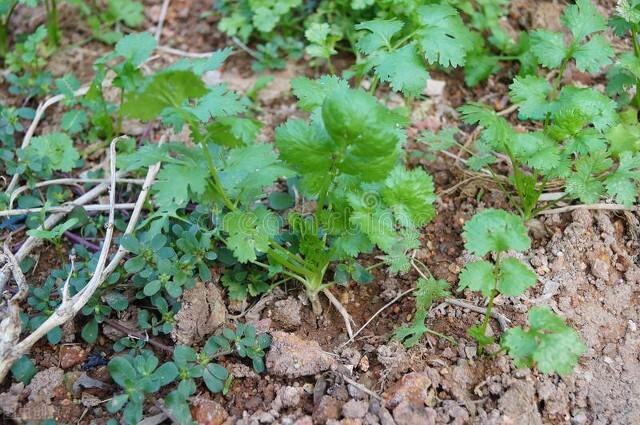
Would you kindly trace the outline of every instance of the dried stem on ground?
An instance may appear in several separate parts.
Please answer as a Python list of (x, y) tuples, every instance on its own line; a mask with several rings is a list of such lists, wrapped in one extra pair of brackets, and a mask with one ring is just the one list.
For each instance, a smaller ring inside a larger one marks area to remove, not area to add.
[[(18, 343), (21, 329), (18, 302), (14, 303), (15, 313), (7, 317), (0, 322), (1, 339), (0, 344), (0, 383), (4, 378), (15, 361), (29, 350), (35, 343), (52, 329), (63, 324), (74, 317), (90, 299), (101, 284), (117, 266), (124, 257), (127, 251), (121, 246), (107, 267), (106, 263), (113, 236), (115, 213), (115, 192), (117, 175), (116, 168), (116, 143), (125, 136), (120, 136), (112, 141), (110, 147), (110, 166), (109, 205), (111, 206), (104, 240), (97, 264), (92, 277), (84, 288), (71, 298), (63, 297), (63, 301), (49, 318), (44, 322), (32, 333)], [(143, 205), (151, 185), (160, 167), (159, 162), (149, 169), (143, 188), (139, 196), (125, 232), (130, 233), (135, 229)], [(15, 271), (16, 267), (12, 267), (14, 278), (20, 289), (19, 277)], [(17, 266), (18, 263), (17, 256), (10, 255)], [(19, 319), (15, 323), (15, 317)], [(12, 342), (8, 343), (10, 337)], [(63, 217), (64, 213), (59, 214)]]
[[(73, 203), (69, 203), (61, 206), (43, 207), (19, 209), (0, 211), (0, 217), (18, 216), (33, 213), (38, 213), (42, 211), (57, 213), (68, 213), (80, 205)], [(84, 205), (83, 208), (88, 212), (103, 211), (107, 211), (112, 207), (116, 210), (132, 210), (136, 205), (132, 203), (117, 203), (112, 206), (105, 204), (98, 204)]]

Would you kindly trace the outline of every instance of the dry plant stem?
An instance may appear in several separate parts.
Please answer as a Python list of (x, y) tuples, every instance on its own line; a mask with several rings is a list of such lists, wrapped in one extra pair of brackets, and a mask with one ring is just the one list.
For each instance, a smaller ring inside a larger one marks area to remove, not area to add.
[[(446, 298), (443, 302), (450, 305), (457, 306), (463, 308), (468, 309), (477, 313), (486, 314), (487, 312), (487, 308), (482, 307), (462, 301), (458, 299), (450, 298)], [(506, 330), (510, 321), (507, 317), (499, 313), (492, 309), (490, 316), (495, 319), (498, 323), (502, 331)]]
[(403, 297), (412, 292), (417, 288), (413, 287), (396, 296), (395, 298), (390, 301), (373, 314), (361, 328), (356, 331), (350, 339), (337, 348), (341, 348), (353, 342), (358, 335), (380, 314)]
[(363, 392), (374, 398), (378, 400), (382, 400), (382, 397), (380, 396), (376, 393), (365, 386), (359, 383), (353, 379), (342, 373), (337, 372), (333, 372), (333, 373), (341, 378), (346, 382), (351, 385), (357, 388)]
[(154, 339), (149, 337), (147, 334), (135, 329), (130, 328), (120, 322), (116, 320), (110, 319), (105, 319), (104, 322), (119, 332), (132, 338), (144, 341), (162, 350), (166, 351), (171, 354), (174, 351), (172, 347), (166, 345)]
[(199, 58), (207, 58), (211, 56), (214, 52), (206, 52), (200, 53), (194, 52), (190, 52), (174, 48), (167, 46), (158, 46), (156, 50), (165, 53), (176, 56), (198, 59)]
[(115, 206), (116, 170), (116, 144), (122, 136), (112, 140), (110, 147), (110, 180), (109, 203), (111, 207), (108, 218), (104, 240), (94, 273), (86, 286), (75, 295), (60, 304), (52, 314), (35, 330), (21, 341), (14, 345), (2, 347), (0, 354), (0, 382), (2, 382), (13, 364), (17, 359), (30, 350), (32, 346), (52, 329), (63, 324), (74, 317), (88, 301), (103, 281), (103, 273), (106, 263), (113, 236), (115, 215), (114, 204)]
[(636, 212), (640, 211), (640, 207), (637, 206), (627, 207), (617, 204), (608, 204), (603, 203), (599, 204), (587, 204), (573, 205), (557, 208), (540, 211), (537, 215), (545, 215), (558, 214), (572, 211), (581, 209), (594, 210), (619, 211), (631, 211)]
[(164, 413), (160, 413), (158, 414), (153, 416), (147, 417), (140, 421), (138, 425), (159, 425), (164, 422), (169, 417)]
[(352, 339), (353, 337), (353, 331), (351, 326), (351, 322), (354, 322), (352, 318), (345, 308), (335, 296), (327, 289), (323, 289), (322, 291), (342, 317), (345, 323), (345, 325), (349, 338)]
[[(26, 297), (28, 293), (28, 286), (17, 261), (6, 243), (3, 248), (3, 252), (0, 256), (0, 261), (3, 261), (7, 267), (6, 274), (10, 269), (19, 290), (7, 302), (7, 309), (6, 314), (0, 322), (0, 356), (4, 357), (3, 353), (10, 352), (18, 341), (22, 330), (22, 322), (20, 318), (20, 304)], [(0, 382), (1, 382), (15, 360), (20, 356), (9, 361), (6, 366), (0, 363)]]
[[(85, 205), (99, 196), (109, 188), (109, 183), (101, 183), (90, 190), (75, 200), (73, 204), (78, 206)], [(22, 261), (26, 256), (30, 254), (33, 249), (37, 247), (43, 242), (42, 239), (30, 236), (25, 241), (15, 255), (18, 262)], [(38, 228), (40, 230), (49, 230), (65, 217), (67, 213), (57, 213), (49, 216), (45, 221), (43, 225)], [(8, 274), (0, 270), (0, 288), (4, 285), (9, 278)], [(123, 173), (116, 173), (116, 178), (121, 177)]]
[[(29, 144), (41, 119), (44, 115), (44, 112), (51, 106), (65, 99), (65, 95), (59, 94), (48, 99), (43, 103), (40, 104), (36, 110), (34, 118), (27, 130), (24, 136), (20, 148), (25, 149)], [(9, 184), (5, 190), (6, 193), (12, 193), (18, 182), (20, 174), (18, 173), (14, 174)], [(89, 87), (87, 86), (74, 91), (74, 97), (82, 96), (87, 93)]]
[[(478, 306), (453, 298), (445, 298), (444, 303), (451, 305), (460, 307), (465, 308), (478, 313), (487, 314), (487, 308), (482, 307)], [(500, 327), (504, 332), (508, 327), (509, 320), (505, 316), (499, 313), (494, 310), (490, 311), (490, 317), (494, 318), (499, 323)], [(429, 278), (415, 263), (413, 260), (411, 262), (413, 267), (418, 273), (421, 277), (428, 280)]]
[[(150, 167), (145, 178), (141, 191), (136, 202), (127, 226), (123, 235), (131, 234), (135, 229), (150, 189), (161, 166), (161, 162), (158, 162)], [(128, 252), (121, 244), (116, 253), (109, 264), (104, 271), (102, 278), (104, 280), (116, 269), (121, 260), (125, 257)], [(164, 134), (159, 141), (159, 145), (162, 145), (166, 141), (166, 137)]]
[[(70, 203), (62, 206), (43, 208), (40, 207), (36, 208), (16, 209), (12, 210), (0, 211), (0, 217), (23, 215), (31, 213), (37, 213), (43, 211), (54, 213), (70, 213), (75, 207), (82, 206), (74, 203)], [(132, 203), (119, 203), (114, 205), (98, 204), (84, 205), (83, 208), (88, 212), (103, 211), (107, 211), (112, 207), (116, 210), (132, 210), (136, 205)]]
[[(60, 178), (37, 183), (33, 186), (27, 186), (27, 185), (16, 188), (11, 194), (9, 202), (8, 209), (12, 209), (17, 196), (26, 191), (38, 188), (54, 185), (75, 185), (91, 183), (109, 183), (108, 179), (78, 178)], [(144, 181), (141, 179), (136, 179), (118, 178), (115, 182), (122, 184), (136, 184), (141, 185)]]
[(170, 0), (164, 0), (161, 9), (155, 33), (155, 38), (157, 43), (159, 44), (161, 37), (162, 31), (168, 10)]

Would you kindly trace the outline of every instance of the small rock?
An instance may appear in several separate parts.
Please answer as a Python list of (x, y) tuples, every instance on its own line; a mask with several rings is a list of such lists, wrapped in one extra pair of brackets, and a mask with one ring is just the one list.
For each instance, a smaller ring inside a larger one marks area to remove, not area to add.
[(306, 415), (304, 416), (299, 418), (292, 424), (295, 425), (313, 425), (313, 420), (311, 416)]
[(431, 380), (426, 373), (420, 372), (413, 372), (405, 375), (383, 394), (388, 408), (393, 409), (401, 403), (405, 402), (417, 407), (422, 407), (426, 405), (429, 399), (429, 389), (431, 386)]
[(75, 340), (75, 335), (76, 331), (75, 322), (72, 320), (68, 320), (70, 321), (65, 322), (62, 327), (62, 342), (65, 343), (73, 343)]
[(228, 417), (228, 414), (224, 408), (217, 402), (203, 397), (196, 397), (193, 401), (191, 407), (191, 411), (193, 419), (198, 425), (222, 425)]
[(423, 406), (415, 406), (407, 402), (401, 402), (398, 406), (393, 409), (393, 418), (398, 425), (435, 425), (436, 411), (431, 408), (427, 408)]
[(429, 79), (425, 88), (424, 92), (425, 96), (436, 97), (442, 96), (443, 92), (447, 82), (441, 80)]
[(608, 282), (610, 273), (609, 268), (609, 264), (600, 258), (596, 258), (591, 265), (591, 271), (593, 275), (598, 278), (602, 279)]
[(81, 398), (81, 404), (85, 407), (95, 407), (101, 404), (102, 400), (98, 397), (89, 393), (85, 392), (83, 392)]
[(295, 335), (279, 331), (272, 334), (272, 343), (269, 351), (266, 357), (266, 364), (267, 368), (272, 375), (281, 376), (286, 376), (290, 378), (312, 375), (328, 370), (336, 366), (336, 360), (330, 355), (322, 350), (317, 342), (302, 339)]
[(279, 399), (281, 404), (284, 408), (294, 407), (300, 404), (304, 389), (301, 387), (286, 386), (279, 389), (276, 396), (276, 400)]
[(182, 298), (182, 306), (179, 312), (175, 316), (176, 322), (172, 331), (171, 335), (174, 340), (182, 344), (189, 345), (193, 345), (200, 342), (207, 336), (211, 334), (222, 325), (225, 323), (227, 313), (221, 291), (214, 283), (210, 282), (206, 283), (198, 282), (194, 288), (185, 291)]
[(342, 413), (344, 417), (349, 418), (364, 418), (369, 408), (369, 403), (365, 401), (359, 401), (352, 399), (343, 405), (342, 409)]
[(86, 359), (87, 355), (86, 351), (79, 345), (63, 345), (60, 349), (59, 360), (60, 358), (60, 367), (65, 370), (77, 365), (81, 363)]
[(36, 402), (47, 403), (54, 397), (54, 390), (63, 385), (64, 371), (60, 368), (54, 367), (39, 372), (33, 377), (30, 383), (26, 388), (29, 393), (29, 400)]
[(275, 301), (272, 319), (280, 324), (284, 330), (289, 330), (297, 329), (302, 323), (301, 310), (302, 306), (299, 300), (293, 297), (290, 297), (283, 300)]
[(20, 401), (24, 390), (24, 384), (20, 382), (21, 383), (16, 383), (10, 386), (9, 391), (0, 394), (0, 411), (6, 415), (10, 417), (15, 415), (20, 405)]
[(502, 422), (526, 425), (542, 425), (542, 419), (539, 413), (535, 397), (535, 389), (533, 385), (525, 381), (515, 381), (507, 391), (503, 394), (498, 403), (504, 415)]
[(313, 413), (313, 419), (315, 423), (323, 424), (330, 420), (336, 420), (339, 418), (341, 410), (341, 403), (336, 398), (329, 396), (323, 396), (319, 403), (315, 407)]

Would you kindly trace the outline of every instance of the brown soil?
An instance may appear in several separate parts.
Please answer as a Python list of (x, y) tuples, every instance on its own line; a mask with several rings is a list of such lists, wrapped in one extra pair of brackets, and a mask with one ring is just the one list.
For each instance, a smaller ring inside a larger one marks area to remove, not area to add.
[[(408, 295), (381, 313), (352, 343), (341, 349), (347, 337), (341, 316), (323, 299), (324, 314), (316, 318), (307, 304), (300, 309), (301, 320), (293, 325), (280, 322), (279, 306), (296, 304), (302, 298), (296, 285), (285, 287), (255, 319), (272, 331), (285, 330), (305, 340), (315, 341), (337, 360), (335, 370), (297, 378), (255, 374), (235, 358), (221, 359), (236, 377), (227, 395), (212, 395), (200, 387), (198, 396), (219, 403), (228, 416), (226, 423), (252, 424), (263, 423), (330, 423), (385, 423), (380, 403), (343, 379), (343, 374), (378, 395), (395, 394), (398, 386), (419, 376), (426, 396), (423, 408), (427, 416), (412, 416), (418, 423), (457, 424), (640, 424), (639, 298), (638, 215), (581, 212), (541, 218), (537, 227), (545, 230), (534, 240), (534, 247), (522, 256), (540, 275), (539, 284), (519, 298), (498, 297), (496, 307), (516, 325), (523, 324), (530, 306), (547, 305), (569, 320), (590, 348), (573, 375), (565, 377), (543, 375), (531, 370), (516, 370), (506, 356), (479, 357), (465, 329), (481, 320), (480, 314), (445, 304), (433, 308), (427, 324), (434, 330), (456, 339), (457, 345), (430, 335), (409, 351), (389, 338), (393, 330), (411, 320), (416, 308)], [(441, 195), (436, 219), (423, 229), (422, 248), (415, 254), (437, 278), (448, 280), (455, 289), (458, 274), (467, 259), (460, 234), (464, 223), (480, 208), (507, 206), (502, 194), (483, 181), (471, 180), (449, 191), (468, 176), (451, 160), (443, 157), (434, 162), (411, 159), (411, 165), (429, 170)], [(420, 149), (413, 141), (420, 129), (436, 129), (457, 123), (453, 109), (470, 100), (484, 101), (498, 110), (505, 109), (510, 70), (505, 70), (476, 89), (465, 88), (459, 74), (433, 76), (446, 82), (444, 97), (416, 104), (408, 149)], [(183, 50), (205, 52), (233, 44), (215, 29), (215, 15), (202, 20), (201, 13), (211, 10), (209, 2), (172, 1), (162, 35), (163, 43)], [(61, 382), (43, 403), (53, 409), (58, 423), (104, 424), (109, 416), (102, 402), (113, 395), (112, 388), (72, 388), (84, 371), (81, 363), (66, 370)], [(414, 286), (417, 273), (395, 276), (376, 269), (373, 283), (331, 289), (360, 327), (394, 296)], [(53, 57), (49, 66), (57, 76), (71, 71), (84, 83), (92, 76), (91, 63), (108, 49), (98, 42), (74, 46), (87, 37), (87, 28), (76, 28), (77, 16), (65, 14), (63, 28), (69, 47)], [(273, 128), (291, 116), (299, 115), (289, 94), (288, 81), (293, 76), (312, 72), (301, 64), (290, 64), (285, 71), (273, 73), (275, 80), (261, 95), (258, 118), (266, 124), (261, 138), (271, 140)], [(515, 0), (509, 17), (514, 26), (528, 28), (533, 24), (554, 27), (559, 5), (555, 2), (542, 2), (534, 8), (531, 1)], [(233, 55), (222, 71), (221, 79), (237, 90), (246, 91), (257, 77), (250, 72), (250, 57), (240, 51)], [(67, 261), (65, 250), (41, 249), (36, 270), (28, 275), (31, 283), (43, 282), (50, 270)], [(40, 371), (58, 372), (61, 347), (41, 341), (31, 353)], [(111, 358), (111, 342), (104, 336), (93, 346), (89, 346), (76, 340), (91, 358)], [(161, 1), (146, 0), (147, 27), (152, 27), (158, 18)], [(38, 26), (43, 18), (17, 15), (16, 22), (22, 30)], [(111, 384), (104, 365), (86, 371), (87, 376)], [(0, 395), (2, 407), (19, 388), (6, 382)], [(479, 306), (483, 300), (467, 291), (455, 295)], [(16, 409), (34, 408), (34, 401), (23, 396), (16, 401)], [(145, 411), (148, 416), (159, 413), (152, 400)], [(288, 390), (300, 396), (297, 403), (285, 399)], [(367, 415), (353, 418), (362, 402)], [(159, 62), (171, 62), (176, 58), (162, 54)], [(611, 7), (611, 1), (600, 1), (603, 8)], [(277, 304), (276, 299), (291, 299), (287, 304)], [(498, 333), (497, 323), (491, 323), (493, 332)], [(373, 265), (375, 257), (364, 260)]]

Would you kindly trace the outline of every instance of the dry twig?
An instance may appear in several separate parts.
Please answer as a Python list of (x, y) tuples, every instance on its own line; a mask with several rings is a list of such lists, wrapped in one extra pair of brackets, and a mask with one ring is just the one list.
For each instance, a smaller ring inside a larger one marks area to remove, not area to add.
[(78, 205), (74, 203), (69, 203), (61, 206), (43, 207), (19, 209), (0, 211), (0, 217), (17, 216), (44, 211), (54, 213), (68, 213), (77, 207), (82, 206), (87, 212), (104, 211), (109, 211), (112, 207), (116, 210), (132, 210), (136, 205), (132, 203), (118, 203), (113, 205), (113, 206), (105, 204)]
[(603, 203), (599, 204), (587, 204), (573, 205), (540, 211), (537, 215), (547, 215), (558, 214), (572, 211), (580, 209), (595, 210), (618, 211), (631, 211), (636, 212), (640, 211), (640, 207), (636, 206), (626, 207), (624, 205), (616, 204), (610, 204)]

